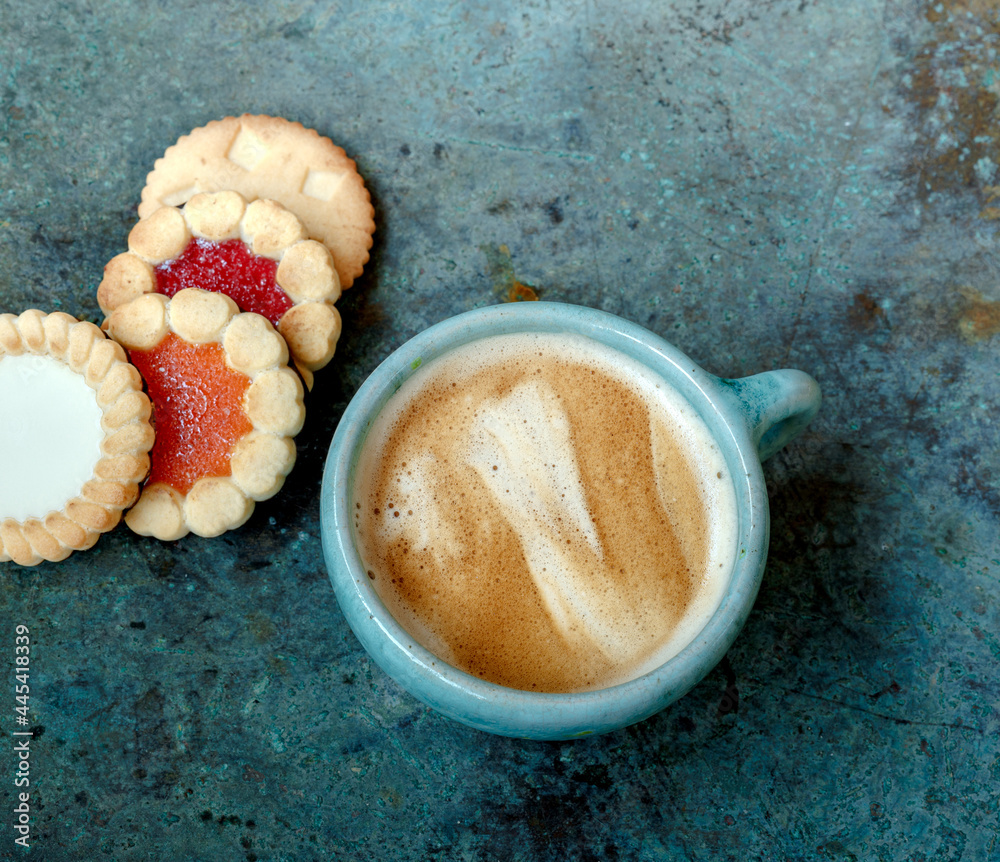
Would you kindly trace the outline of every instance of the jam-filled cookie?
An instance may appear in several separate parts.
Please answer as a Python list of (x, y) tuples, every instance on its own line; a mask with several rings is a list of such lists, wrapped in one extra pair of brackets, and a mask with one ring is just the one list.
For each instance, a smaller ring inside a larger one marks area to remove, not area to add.
[(310, 389), (314, 371), (324, 367), (333, 356), (342, 327), (340, 315), (333, 303), (341, 296), (340, 282), (330, 251), (321, 243), (307, 238), (303, 225), (291, 212), (272, 200), (260, 199), (248, 203), (238, 192), (198, 193), (181, 208), (161, 207), (135, 225), (128, 238), (129, 251), (114, 257), (105, 267), (104, 277), (98, 289), (98, 302), (106, 315), (143, 293), (155, 292), (170, 296), (185, 288), (193, 287), (226, 293), (242, 311), (255, 312), (267, 318), (285, 338), (293, 361)]
[(139, 483), (147, 474), (154, 431), (149, 423), (150, 407), (139, 373), (128, 361), (120, 345), (107, 338), (98, 327), (61, 312), (48, 314), (30, 309), (19, 315), (0, 314), (0, 543), (0, 562), (11, 561), (25, 566), (65, 559), (71, 552), (91, 547), (101, 534), (113, 528), (138, 495)]
[(180, 206), (199, 192), (235, 190), (249, 200), (263, 198), (280, 202), (302, 221), (310, 237), (325, 243), (332, 253), (343, 290), (349, 288), (367, 263), (375, 226), (370, 196), (353, 160), (339, 147), (313, 130), (280, 117), (244, 115), (211, 122), (182, 137), (157, 160), (142, 192), (138, 215), (143, 218), (162, 206)]
[(262, 315), (240, 311), (234, 301), (224, 294), (186, 287), (171, 297), (149, 292), (113, 310), (108, 322), (109, 334), (126, 348), (130, 360), (141, 372), (152, 403), (156, 441), (152, 449), (150, 473), (137, 503), (124, 518), (134, 532), (169, 541), (192, 532), (209, 538), (244, 524), (257, 502), (269, 498), (279, 491), (296, 458), (293, 438), (304, 424), (303, 387), (297, 375), (288, 366), (288, 349), (282, 337)]

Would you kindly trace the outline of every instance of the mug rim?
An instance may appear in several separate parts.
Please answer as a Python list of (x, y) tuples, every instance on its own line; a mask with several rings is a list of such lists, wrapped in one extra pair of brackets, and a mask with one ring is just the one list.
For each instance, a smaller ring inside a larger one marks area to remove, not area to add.
[[(768, 506), (760, 460), (735, 396), (727, 390), (727, 381), (706, 372), (678, 348), (639, 324), (598, 309), (558, 302), (521, 302), (475, 308), (435, 323), (397, 347), (363, 382), (343, 413), (330, 444), (321, 486), (321, 530), (328, 575), (347, 622), (371, 657), (390, 677), (420, 700), (455, 720), (492, 733), (538, 739), (561, 739), (605, 732), (643, 720), (673, 702), (697, 684), (722, 658), (746, 621), (762, 579), (768, 539)], [(475, 677), (445, 662), (417, 642), (389, 613), (372, 585), (355, 546), (349, 506), (353, 469), (372, 423), (393, 393), (425, 362), (462, 345), (485, 337), (523, 331), (568, 333), (586, 336), (630, 355), (665, 378), (698, 411), (726, 459), (735, 487), (739, 520), (736, 554), (729, 583), (716, 609), (692, 640), (667, 661), (639, 677), (605, 688), (573, 693), (544, 693), (512, 689)]]

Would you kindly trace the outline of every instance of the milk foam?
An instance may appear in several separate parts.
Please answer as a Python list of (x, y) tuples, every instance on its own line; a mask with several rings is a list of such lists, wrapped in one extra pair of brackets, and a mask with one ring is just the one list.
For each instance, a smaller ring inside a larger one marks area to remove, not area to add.
[[(514, 687), (566, 690), (605, 686), (643, 674), (683, 648), (715, 610), (727, 584), (735, 552), (736, 500), (726, 465), (706, 426), (680, 394), (645, 366), (607, 347), (579, 336), (529, 333), (484, 339), (425, 364), (391, 399), (370, 432), (359, 466), (355, 493), (359, 546), (382, 599), (414, 637), (434, 652), (468, 671)], [(517, 658), (519, 641), (532, 655)]]
[(79, 495), (85, 482), (93, 478), (95, 468), (101, 457), (101, 445), (104, 435), (101, 425), (102, 413), (94, 392), (83, 378), (58, 359), (44, 355), (23, 354), (0, 356), (0, 521), (10, 517), (22, 522), (29, 518), (42, 518), (51, 511), (61, 510), (69, 500)]

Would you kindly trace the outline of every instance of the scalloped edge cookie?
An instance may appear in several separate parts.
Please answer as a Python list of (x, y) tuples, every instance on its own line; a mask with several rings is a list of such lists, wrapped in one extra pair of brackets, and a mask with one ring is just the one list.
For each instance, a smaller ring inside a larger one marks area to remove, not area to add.
[(141, 219), (163, 206), (180, 206), (199, 192), (237, 191), (249, 200), (263, 198), (278, 201), (302, 220), (310, 236), (324, 243), (332, 252), (342, 288), (349, 289), (368, 261), (375, 226), (370, 195), (353, 160), (327, 138), (297, 122), (278, 117), (245, 114), (213, 121), (181, 137), (154, 165), (143, 188), (138, 212)]
[(128, 361), (122, 347), (110, 339), (95, 325), (62, 312), (45, 313), (33, 308), (18, 315), (0, 314), (0, 357), (30, 354), (52, 357), (63, 362), (94, 391), (102, 416), (101, 456), (96, 465), (93, 476), (61, 510), (48, 512), (43, 518), (29, 517), (22, 522), (13, 518), (0, 519), (0, 562), (10, 561), (29, 567), (44, 561), (59, 562), (75, 551), (89, 549), (101, 535), (119, 524), (123, 513), (139, 496), (139, 484), (149, 470), (149, 453), (155, 438), (150, 422), (151, 404), (143, 391), (141, 376)]
[(157, 291), (154, 267), (182, 255), (192, 237), (218, 243), (239, 238), (253, 254), (278, 261), (275, 281), (294, 303), (278, 322), (278, 329), (287, 342), (293, 361), (308, 389), (312, 388), (314, 372), (326, 366), (332, 358), (343, 327), (339, 312), (333, 304), (341, 295), (340, 280), (330, 251), (323, 243), (306, 238), (305, 228), (294, 214), (274, 200), (260, 199), (249, 202), (236, 191), (195, 194), (182, 208), (163, 206), (135, 224), (128, 237), (129, 249), (107, 263), (96, 297), (105, 316), (140, 295)]
[(170, 298), (154, 293), (144, 294), (112, 311), (108, 324), (109, 334), (127, 350), (151, 350), (170, 332), (192, 344), (220, 343), (229, 366), (252, 380), (242, 402), (253, 430), (236, 442), (230, 456), (231, 476), (200, 478), (185, 495), (161, 481), (144, 484), (137, 502), (125, 517), (126, 524), (136, 533), (168, 541), (178, 539), (190, 532), (210, 538), (241, 526), (250, 517), (256, 502), (270, 498), (278, 492), (295, 463), (296, 451), (292, 438), (301, 430), (305, 415), (302, 382), (287, 364), (289, 356), (284, 339), (264, 317), (250, 312), (240, 312), (234, 301), (224, 294), (188, 288)]

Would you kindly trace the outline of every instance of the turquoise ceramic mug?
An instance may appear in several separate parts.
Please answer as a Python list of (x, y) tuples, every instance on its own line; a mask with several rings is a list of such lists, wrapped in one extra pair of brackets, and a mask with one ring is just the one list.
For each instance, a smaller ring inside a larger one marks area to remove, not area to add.
[[(761, 463), (795, 437), (814, 416), (821, 400), (818, 385), (810, 376), (795, 370), (777, 370), (735, 380), (714, 377), (656, 335), (629, 321), (594, 309), (558, 303), (526, 302), (476, 309), (436, 324), (404, 344), (384, 361), (363, 384), (343, 414), (330, 447), (321, 489), (321, 521), (325, 558), (337, 599), (353, 632), (381, 668), (411, 694), (447, 716), (481, 730), (509, 736), (538, 739), (564, 739), (615, 730), (651, 716), (686, 693), (720, 661), (745, 623), (759, 588), (765, 564), (769, 530), (768, 507)], [(641, 676), (611, 687), (575, 693), (539, 693), (510, 688), (480, 679), (452, 666), (426, 649), (390, 614), (365, 570), (353, 524), (355, 472), (368, 432), (390, 398), (422, 365), (457, 348), (491, 336), (526, 332), (571, 334), (598, 342), (633, 359), (669, 383), (700, 416), (724, 457), (735, 487), (738, 533), (732, 571), (713, 614), (680, 652)]]

